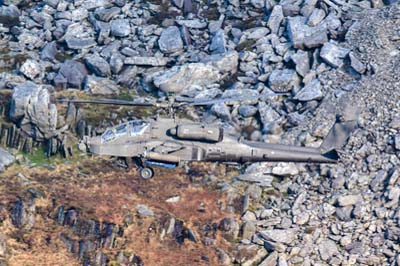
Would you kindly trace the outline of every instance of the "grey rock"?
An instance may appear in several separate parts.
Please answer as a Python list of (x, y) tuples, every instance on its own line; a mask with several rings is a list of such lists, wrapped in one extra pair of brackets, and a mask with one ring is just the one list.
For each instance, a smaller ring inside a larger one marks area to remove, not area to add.
[(20, 71), (23, 75), (29, 79), (33, 80), (36, 78), (43, 76), (43, 73), (44, 69), (43, 69), (41, 64), (38, 62), (34, 60), (33, 60), (30, 59), (26, 60), (22, 66), (21, 65)]
[(286, 244), (290, 244), (297, 238), (297, 234), (296, 230), (292, 229), (288, 229), (284, 230), (280, 229), (269, 229), (260, 232), (260, 236), (264, 239), (270, 241)]
[(125, 58), (124, 63), (128, 65), (135, 65), (154, 66), (165, 66), (169, 61), (170, 60), (166, 57), (143, 57), (136, 56), (132, 57), (129, 57)]
[(86, 77), (85, 82), (84, 89), (92, 94), (99, 95), (108, 95), (119, 94), (119, 90), (120, 91), (118, 86), (114, 81), (107, 78), (103, 78), (94, 76), (90, 75)]
[(256, 222), (257, 218), (254, 212), (248, 210), (242, 215), (241, 219), (243, 219), (241, 220), (246, 222), (248, 221), (252, 222)]
[(108, 22), (121, 12), (121, 9), (117, 7), (113, 7), (111, 8), (100, 8), (95, 11), (95, 15), (97, 19), (102, 20), (100, 21)]
[(56, 86), (59, 87), (63, 88), (67, 88), (67, 86), (80, 89), (83, 87), (83, 82), (87, 75), (88, 74), (86, 68), (82, 63), (72, 60), (68, 60), (61, 64), (60, 69), (55, 81), (54, 81)]
[(309, 48), (313, 48), (321, 46), (328, 41), (327, 35), (326, 28), (322, 26), (310, 27), (305, 24), (306, 20), (305, 18), (300, 16), (295, 16), (297, 17), (292, 17), (288, 18), (287, 29), (289, 38), (294, 48), (298, 48), (302, 49), (305, 47)]
[(249, 241), (256, 232), (256, 228), (257, 230), (255, 223), (251, 221), (244, 222), (241, 229), (242, 233), (242, 238), (244, 239), (248, 239), (249, 239)]
[[(82, 1), (82, 5), (81, 6), (82, 8), (90, 11), (95, 9), (98, 8), (102, 7), (107, 8), (113, 6), (113, 1), (109, 0), (84, 0), (86, 1)], [(77, 3), (76, 1), (75, 3)]]
[(279, 163), (278, 165), (272, 168), (272, 173), (273, 175), (282, 176), (294, 176), (298, 174), (299, 174), (299, 170), (295, 163)]
[(309, 220), (310, 216), (309, 213), (305, 212), (300, 212), (300, 213), (293, 217), (293, 223), (300, 225), (302, 225), (306, 224)]
[(179, 8), (183, 8), (184, 0), (172, 0), (173, 4)]
[(107, 61), (97, 54), (93, 54), (86, 57), (85, 58), (85, 62), (88, 69), (92, 71), (95, 75), (103, 77), (106, 77), (111, 75), (111, 70), (110, 66)]
[(277, 69), (278, 70), (273, 70), (269, 77), (268, 83), (271, 89), (276, 92), (289, 92), (293, 87), (298, 85), (299, 83), (299, 78), (295, 71), (291, 69), (285, 69), (281, 70)]
[(225, 103), (215, 103), (217, 104), (213, 104), (211, 108), (211, 112), (223, 120), (225, 120), (227, 121), (231, 119), (230, 111), (228, 107)]
[(129, 36), (132, 32), (131, 30), (130, 21), (127, 19), (115, 19), (117, 20), (112, 20), (110, 24), (111, 34), (116, 37), (125, 37)]
[(225, 239), (229, 240), (227, 241), (232, 241), (236, 240), (239, 234), (240, 228), (239, 224), (236, 220), (235, 218), (230, 217), (226, 217), (219, 222), (218, 228), (222, 233)]
[(172, 53), (180, 51), (183, 49), (183, 42), (182, 40), (180, 31), (178, 27), (174, 26), (170, 26), (162, 31), (161, 35), (158, 41), (158, 44), (161, 51), (165, 53)]
[(257, 27), (250, 29), (244, 32), (244, 34), (247, 34), (247, 39), (250, 40), (256, 40), (260, 39), (264, 37), (270, 33), (270, 31), (268, 28), (264, 27)]
[(226, 39), (224, 30), (220, 29), (221, 30), (216, 31), (212, 38), (211, 43), (209, 48), (212, 53), (215, 54), (225, 53), (226, 51)]
[(239, 54), (235, 51), (228, 51), (228, 52), (221, 54), (215, 54), (207, 57), (203, 59), (202, 60), (201, 62), (212, 66), (216, 68), (222, 73), (230, 73), (232, 74), (237, 72), (239, 61)]
[(337, 245), (331, 240), (323, 240), (318, 246), (318, 250), (322, 260), (326, 261), (334, 256), (334, 255), (339, 254), (337, 247)]
[(383, 184), (387, 177), (388, 176), (386, 171), (382, 170), (379, 170), (376, 174), (372, 179), (369, 185), (369, 186), (372, 191), (376, 192), (380, 189), (379, 188), (383, 186)]
[(296, 94), (294, 98), (295, 100), (304, 101), (308, 101), (319, 100), (323, 98), (322, 87), (321, 83), (320, 83), (319, 79), (315, 79), (310, 82), (302, 89)]
[(271, 13), (267, 24), (269, 28), (273, 34), (277, 34), (279, 30), (281, 24), (284, 18), (282, 7), (279, 5), (275, 5)]
[(43, 49), (42, 50), (40, 54), (41, 61), (42, 60), (47, 60), (52, 62), (55, 61), (57, 53), (58, 53), (57, 46), (56, 42), (54, 40), (53, 42), (47, 43)]
[(232, 260), (231, 258), (226, 252), (219, 248), (217, 248), (218, 261), (219, 265), (224, 266), (228, 266), (232, 265)]
[(12, 204), (11, 209), (11, 220), (14, 226), (15, 226), (22, 229), (29, 230), (34, 226), (35, 222), (35, 216), (36, 208), (34, 204), (34, 202), (24, 202), (20, 199), (18, 200)]
[(350, 52), (349, 55), (350, 60), (351, 64), (351, 66), (354, 70), (360, 74), (363, 74), (366, 70), (366, 65), (361, 62), (353, 52)]
[(307, 51), (298, 50), (296, 53), (291, 56), (291, 60), (295, 63), (297, 73), (303, 77), (305, 77), (308, 73), (310, 70), (310, 59)]
[(207, 27), (207, 22), (203, 22), (197, 19), (192, 19), (194, 20), (177, 20), (176, 23), (181, 26), (188, 27), (186, 28), (199, 29), (203, 29)]
[(241, 105), (238, 110), (240, 115), (244, 117), (250, 117), (254, 116), (257, 112), (258, 111), (257, 107), (250, 105)]
[(119, 74), (123, 68), (124, 64), (124, 59), (125, 57), (118, 53), (114, 53), (110, 58), (110, 67), (113, 74)]
[(248, 186), (246, 190), (246, 195), (249, 196), (250, 199), (254, 201), (259, 201), (257, 200), (261, 199), (262, 193), (262, 188), (259, 186), (255, 184), (252, 184)]
[(265, 7), (265, 0), (251, 0), (250, 3), (251, 3), (253, 7), (260, 9)]
[(344, 64), (343, 60), (347, 55), (349, 52), (349, 50), (345, 48), (338, 46), (336, 42), (332, 41), (328, 42), (330, 43), (325, 43), (320, 52), (320, 57), (326, 62), (330, 65), (334, 67), (340, 67)]
[(317, 8), (315, 8), (309, 17), (307, 23), (308, 25), (313, 27), (318, 25), (325, 17), (325, 15), (326, 15), (324, 10)]
[[(2, 148), (0, 148), (0, 173), (4, 171), (6, 167), (7, 167), (14, 163), (15, 161), (15, 157), (9, 153), (9, 152)], [(1, 246), (0, 249), (1, 251)], [(0, 256), (1, 258), (1, 253)], [(1, 245), (1, 241), (0, 243)]]
[(277, 264), (278, 256), (278, 252), (275, 251), (271, 253), (259, 264), (257, 265), (259, 266), (276, 266)]
[(57, 123), (57, 110), (55, 105), (50, 103), (50, 96), (47, 89), (32, 82), (27, 82), (14, 87), (13, 93), (10, 105), (10, 111), (9, 115), (11, 120), (17, 122), (21, 125), (21, 129), (27, 134), (36, 140), (40, 141), (44, 139), (49, 139), (57, 135), (56, 127)]
[(341, 196), (337, 198), (337, 202), (338, 206), (344, 207), (345, 206), (355, 205), (356, 204), (362, 202), (362, 200), (363, 200), (361, 195), (347, 195), (345, 196)]
[(137, 204), (135, 208), (139, 216), (144, 217), (149, 217), (154, 216), (154, 212), (150, 209), (149, 208), (148, 206), (140, 204)]
[(3, 5), (1, 6), (0, 7), (0, 23), (7, 27), (11, 27), (19, 24), (20, 20), (21, 13), (18, 8), (14, 5), (5, 6)]
[(153, 81), (156, 87), (165, 92), (179, 92), (190, 87), (191, 85), (205, 86), (209, 85), (220, 80), (220, 75), (218, 70), (214, 67), (201, 63), (193, 63), (180, 66), (176, 66), (166, 71), (159, 72), (154, 76)]
[(263, 126), (263, 131), (266, 133), (273, 134), (277, 134), (280, 132), (279, 121), (281, 118), (280, 114), (271, 106), (267, 105), (263, 102), (259, 102), (258, 107), (258, 109), (260, 117), (261, 122)]
[(69, 37), (65, 39), (66, 45), (67, 43), (68, 48), (77, 50), (82, 49), (86, 49), (91, 48), (97, 45), (96, 41), (91, 37), (78, 38), (76, 37)]
[(259, 262), (268, 254), (266, 250), (263, 248), (261, 248), (257, 245), (247, 245), (240, 247), (239, 245), (238, 249), (239, 251), (237, 257), (236, 255), (236, 260), (238, 263), (239, 261), (241, 266), (249, 266), (258, 265)]
[(398, 134), (394, 136), (394, 146), (396, 150), (400, 150), (400, 134)]

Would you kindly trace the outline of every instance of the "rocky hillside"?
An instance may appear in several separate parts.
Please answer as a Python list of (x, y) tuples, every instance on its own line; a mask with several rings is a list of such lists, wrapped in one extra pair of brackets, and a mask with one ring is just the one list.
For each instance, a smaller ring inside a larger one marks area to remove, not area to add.
[[(160, 1), (86, 0), (7, 1), (0, 1), (0, 59), (2, 63), (0, 78), (0, 192), (0, 265), (279, 265), (399, 265), (400, 133), (400, 7), (396, 0), (347, 1), (343, 0), (228, 0), (224, 1), (164, 0)], [(135, 172), (116, 169), (110, 163), (87, 157), (76, 152), (74, 145), (81, 136), (100, 134), (106, 126), (130, 119), (152, 115), (153, 111), (112, 107), (61, 105), (54, 100), (59, 97), (133, 99), (148, 97), (162, 100), (171, 95), (184, 96), (194, 100), (206, 100), (251, 96), (254, 100), (231, 105), (221, 101), (207, 108), (181, 110), (180, 114), (205, 122), (221, 121), (248, 139), (318, 147), (336, 119), (357, 118), (359, 126), (341, 152), (341, 159), (338, 165), (319, 165), (280, 163), (252, 164), (242, 173), (208, 165), (195, 165), (189, 175), (174, 170), (162, 172), (160, 178), (146, 182), (140, 181)], [(65, 157), (43, 158), (44, 153), (48, 156), (60, 153)]]

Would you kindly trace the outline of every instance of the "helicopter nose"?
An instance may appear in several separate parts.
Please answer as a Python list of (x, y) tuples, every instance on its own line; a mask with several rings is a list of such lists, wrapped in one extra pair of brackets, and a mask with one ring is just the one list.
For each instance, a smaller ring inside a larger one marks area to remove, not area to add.
[(169, 131), (169, 132), (172, 136), (176, 136), (177, 132), (176, 128), (174, 127), (175, 128), (171, 128)]

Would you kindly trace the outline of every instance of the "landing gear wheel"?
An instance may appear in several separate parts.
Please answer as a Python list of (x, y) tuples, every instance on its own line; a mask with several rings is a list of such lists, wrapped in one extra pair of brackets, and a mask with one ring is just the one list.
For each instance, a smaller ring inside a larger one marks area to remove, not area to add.
[(154, 176), (154, 172), (152, 168), (145, 167), (140, 169), (140, 174), (141, 178), (146, 179), (144, 180), (148, 180), (150, 179)]

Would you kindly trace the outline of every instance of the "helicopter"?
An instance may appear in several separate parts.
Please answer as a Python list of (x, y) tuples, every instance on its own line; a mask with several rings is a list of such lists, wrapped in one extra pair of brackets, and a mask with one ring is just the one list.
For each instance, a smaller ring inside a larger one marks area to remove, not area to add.
[[(85, 135), (79, 144), (80, 149), (96, 155), (123, 158), (128, 168), (133, 164), (138, 168), (141, 179), (151, 179), (154, 175), (154, 167), (173, 168), (186, 165), (190, 162), (198, 161), (245, 165), (249, 163), (270, 161), (278, 162), (329, 163), (336, 163), (339, 159), (338, 149), (346, 142), (351, 133), (357, 126), (357, 121), (353, 119), (346, 121), (337, 119), (320, 147), (316, 148), (281, 144), (277, 144), (246, 140), (218, 124), (208, 124), (198, 123), (185, 119), (179, 119), (174, 116), (166, 118), (156, 117), (149, 119), (132, 120), (106, 129), (102, 135), (90, 137)], [(110, 99), (90, 100), (63, 100), (64, 102), (79, 103), (112, 104), (130, 106), (150, 106), (175, 108), (185, 106), (199, 106), (213, 104), (220, 101), (230, 104), (239, 101), (254, 101), (254, 98), (243, 97), (232, 101), (225, 99), (219, 99), (208, 101), (187, 102), (185, 98), (180, 102), (175, 100), (169, 103), (159, 102), (136, 102)]]

